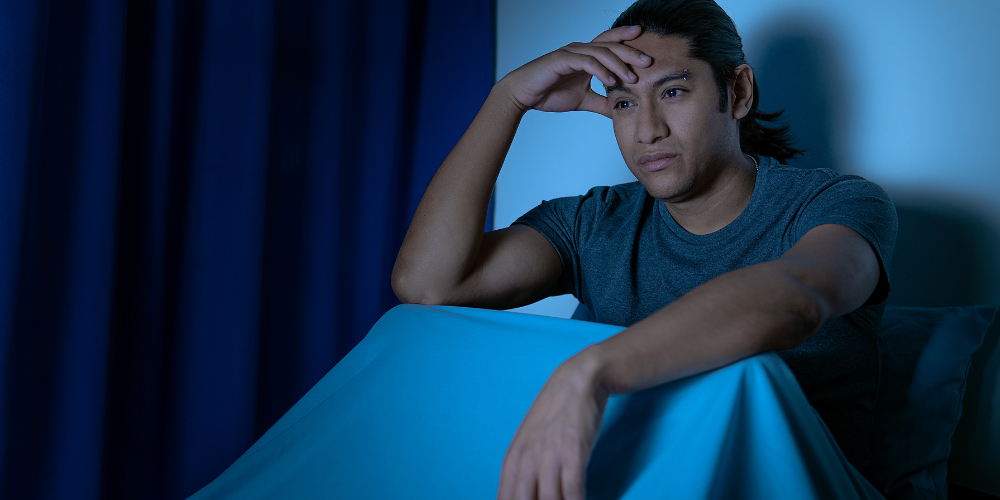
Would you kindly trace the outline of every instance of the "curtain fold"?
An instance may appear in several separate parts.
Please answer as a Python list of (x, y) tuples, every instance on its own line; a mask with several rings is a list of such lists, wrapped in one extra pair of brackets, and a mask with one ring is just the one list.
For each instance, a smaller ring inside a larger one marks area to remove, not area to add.
[(0, 365), (0, 496), (7, 498), (183, 498), (219, 474), (364, 336), (380, 315), (397, 303), (388, 282), (392, 263), (415, 206), (430, 177), (476, 113), (493, 84), (492, 9), (490, 1), (426, 0), (333, 1), (309, 0), (157, 0), (148, 2), (52, 0), (5, 2), (0, 6)]

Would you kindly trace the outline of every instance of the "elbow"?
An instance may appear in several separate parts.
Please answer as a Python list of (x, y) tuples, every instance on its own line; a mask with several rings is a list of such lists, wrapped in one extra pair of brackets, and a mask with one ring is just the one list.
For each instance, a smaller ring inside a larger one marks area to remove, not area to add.
[(791, 334), (786, 341), (790, 344), (782, 348), (792, 348), (810, 339), (828, 318), (829, 307), (821, 294), (798, 282), (796, 298), (788, 303), (794, 304), (790, 312), (793, 319), (793, 327), (788, 330)]
[(803, 340), (806, 340), (814, 334), (826, 320), (828, 307), (822, 297), (817, 293), (813, 292), (808, 294), (804, 299), (801, 308), (800, 316), (802, 319), (802, 327), (805, 337)]
[(405, 304), (423, 304), (419, 286), (415, 284), (413, 279), (409, 274), (400, 271), (397, 266), (393, 271), (391, 281), (392, 290), (400, 301)]
[(393, 270), (391, 280), (392, 290), (400, 301), (405, 304), (436, 305), (443, 305), (444, 301), (442, 296), (434, 292), (433, 287), (421, 282), (412, 272), (402, 271), (398, 265)]
[(774, 304), (782, 304), (778, 309), (782, 311), (777, 319), (776, 326), (781, 325), (771, 338), (773, 350), (782, 350), (794, 348), (810, 339), (829, 317), (828, 312), (830, 308), (824, 296), (792, 273), (784, 275), (786, 286), (782, 287), (784, 291), (778, 294), (779, 300), (770, 302)]

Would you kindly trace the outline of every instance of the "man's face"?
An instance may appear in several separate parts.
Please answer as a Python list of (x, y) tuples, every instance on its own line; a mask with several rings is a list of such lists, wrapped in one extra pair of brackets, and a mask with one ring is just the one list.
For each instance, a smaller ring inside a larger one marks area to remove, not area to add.
[(655, 34), (645, 33), (636, 39), (624, 43), (640, 50), (652, 58), (652, 64), (645, 68), (632, 68), (638, 77), (637, 83), (608, 87), (608, 95), (616, 138), (623, 157), (630, 170), (654, 198), (673, 203), (686, 201), (711, 190), (727, 160), (732, 157), (734, 145), (738, 149), (738, 124), (730, 112), (719, 112), (719, 92), (708, 63), (688, 57), (688, 41), (679, 37), (661, 37)]

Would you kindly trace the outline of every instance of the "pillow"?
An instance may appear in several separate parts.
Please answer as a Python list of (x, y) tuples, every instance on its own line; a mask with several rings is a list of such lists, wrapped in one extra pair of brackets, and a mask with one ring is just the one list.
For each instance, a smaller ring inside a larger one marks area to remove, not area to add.
[(872, 461), (859, 470), (889, 499), (947, 499), (947, 461), (951, 451), (951, 439), (961, 414), (961, 402), (965, 389), (971, 356), (979, 347), (996, 311), (994, 306), (980, 306), (933, 308), (905, 307), (887, 305), (879, 328), (882, 341), (882, 376), (869, 446)]

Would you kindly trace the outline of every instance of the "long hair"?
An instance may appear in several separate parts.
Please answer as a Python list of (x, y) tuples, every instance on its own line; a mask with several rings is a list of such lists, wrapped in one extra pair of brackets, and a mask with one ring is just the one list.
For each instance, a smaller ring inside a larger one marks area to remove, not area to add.
[[(719, 112), (729, 111), (728, 90), (735, 80), (735, 69), (746, 62), (741, 39), (732, 20), (722, 8), (712, 0), (638, 0), (624, 11), (614, 22), (612, 27), (639, 25), (643, 30), (661, 36), (678, 36), (688, 40), (689, 57), (707, 62), (710, 66), (720, 95)], [(771, 157), (783, 164), (803, 151), (793, 147), (788, 125), (772, 127), (765, 126), (760, 122), (775, 122), (783, 112), (766, 113), (759, 110), (760, 93), (755, 78), (753, 84), (753, 100), (749, 114), (739, 121), (740, 147), (746, 153)]]

